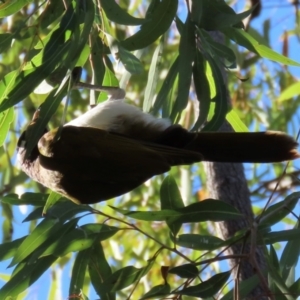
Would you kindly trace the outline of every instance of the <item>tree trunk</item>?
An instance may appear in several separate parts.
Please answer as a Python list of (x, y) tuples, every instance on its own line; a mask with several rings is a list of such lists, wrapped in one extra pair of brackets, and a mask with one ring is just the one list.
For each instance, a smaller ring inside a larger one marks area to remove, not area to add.
[[(252, 210), (249, 191), (244, 173), (243, 165), (239, 163), (216, 163), (206, 162), (205, 167), (207, 174), (207, 186), (210, 196), (215, 199), (219, 199), (237, 208), (242, 213), (244, 217), (238, 220), (229, 221), (216, 223), (219, 235), (225, 240), (231, 237), (238, 231), (245, 228), (250, 228), (252, 222), (254, 218)], [(248, 278), (256, 274), (255, 267), (248, 258), (240, 261), (240, 265), (238, 277), (239, 281), (243, 281)], [(247, 299), (268, 299), (266, 295), (268, 291), (260, 285), (251, 292)], [(250, 253), (250, 246), (243, 247), (242, 243), (237, 245), (234, 245), (228, 249), (227, 254), (236, 255)], [(261, 270), (265, 269), (266, 264), (262, 249), (258, 246), (255, 250), (256, 261)], [(221, 33), (217, 32), (211, 32), (211, 36), (219, 43), (223, 43), (223, 37)], [(233, 274), (236, 278), (239, 261), (235, 259), (230, 259), (230, 265), (234, 267)], [(230, 125), (226, 121), (220, 129), (220, 131), (233, 131)], [(222, 72), (225, 83), (227, 83), (227, 77), (223, 68)], [(231, 100), (228, 94), (228, 102), (231, 106)]]

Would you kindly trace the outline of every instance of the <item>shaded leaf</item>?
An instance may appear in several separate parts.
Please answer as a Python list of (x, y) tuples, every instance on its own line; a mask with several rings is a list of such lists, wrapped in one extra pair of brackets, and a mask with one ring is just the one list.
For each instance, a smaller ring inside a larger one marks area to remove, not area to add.
[(155, 212), (130, 211), (114, 208), (113, 206), (112, 208), (121, 213), (129, 217), (142, 220), (151, 221), (164, 221), (168, 219), (171, 222), (183, 222), (181, 223), (199, 222), (211, 220), (212, 221), (218, 221), (238, 218), (242, 216), (235, 208), (228, 204), (222, 201), (208, 199), (206, 200), (192, 204), (183, 208), (179, 208), (175, 210), (163, 210)]
[(101, 6), (101, 8), (105, 11), (107, 18), (114, 22), (118, 24), (127, 25), (140, 25), (146, 22), (148, 20), (134, 17), (129, 14), (123, 9), (113, 0), (100, 0)]
[(192, 131), (198, 130), (207, 120), (210, 106), (211, 102), (210, 91), (210, 87), (208, 79), (206, 75), (207, 62), (204, 58), (203, 54), (197, 50), (195, 62), (193, 66), (193, 77), (195, 90), (199, 104), (199, 115), (192, 129)]
[(168, 273), (175, 274), (182, 278), (193, 278), (197, 276), (198, 276), (199, 272), (198, 268), (193, 264), (186, 264), (179, 266), (169, 269)]
[(204, 298), (211, 297), (217, 293), (225, 284), (229, 278), (230, 274), (230, 272), (225, 272), (217, 274), (216, 274), (206, 281), (203, 282), (195, 286), (185, 288), (179, 291), (173, 293), (176, 294), (199, 297)]
[(35, 209), (30, 213), (28, 214), (26, 218), (22, 221), (22, 223), (30, 221), (39, 219), (43, 218), (43, 207), (39, 207)]
[(187, 19), (183, 27), (180, 40), (179, 47), (179, 55), (178, 74), (179, 78), (178, 83), (178, 93), (173, 106), (171, 116), (171, 120), (175, 121), (180, 114), (182, 110), (186, 108), (188, 101), (191, 82), (193, 65), (196, 53), (195, 42), (194, 24), (190, 21), (190, 15), (188, 15)]
[(289, 214), (295, 207), (298, 202), (298, 200), (300, 197), (300, 192), (294, 192), (283, 200), (267, 208), (267, 210), (262, 214), (261, 219), (260, 226), (271, 226), (275, 224), (281, 220)]
[[(162, 183), (160, 191), (160, 195), (161, 207), (162, 210), (167, 209), (173, 209), (180, 208), (184, 207), (184, 204), (180, 194), (180, 192), (176, 183), (176, 182), (172, 176), (167, 176)], [(180, 229), (182, 224), (181, 222), (169, 222), (167, 219), (166, 221), (173, 235), (176, 236), (176, 235)]]
[(134, 74), (139, 74), (143, 72), (143, 66), (140, 61), (135, 55), (131, 53), (123, 47), (119, 46), (118, 49), (118, 56), (120, 60), (123, 64), (125, 68), (129, 73)]
[(160, 3), (151, 14), (151, 20), (149, 17), (149, 21), (142, 25), (139, 31), (133, 35), (121, 42), (120, 45), (130, 51), (139, 49), (144, 48), (156, 41), (160, 36), (168, 30), (175, 16), (177, 10), (178, 4), (178, 0), (162, 0)]
[(81, 291), (83, 288), (85, 276), (86, 271), (88, 263), (90, 259), (90, 255), (91, 249), (86, 249), (86, 250), (79, 252), (76, 257), (73, 265), (71, 279), (69, 287), (69, 295), (79, 295)]
[(42, 221), (37, 226), (31, 233), (22, 243), (18, 249), (12, 261), (9, 266), (10, 267), (22, 261), (34, 252), (34, 250), (47, 240), (50, 236), (55, 234), (61, 229), (62, 225), (62, 223), (57, 220), (47, 218)]
[(21, 197), (20, 197), (16, 194), (8, 194), (2, 197), (1, 196), (1, 201), (5, 203), (7, 203), (11, 205), (26, 205), (43, 206), (46, 202), (46, 200), (48, 196), (47, 194), (37, 193), (29, 193), (29, 192), (21, 195)]
[(114, 293), (112, 292), (106, 292), (105, 290), (101, 289), (101, 285), (105, 280), (111, 276), (112, 272), (110, 267), (105, 257), (105, 256), (101, 243), (95, 243), (91, 249), (90, 256), (89, 264), (88, 264), (91, 281), (95, 290), (102, 300), (114, 300), (115, 298)]
[(14, 256), (18, 248), (23, 241), (26, 237), (22, 237), (14, 240), (13, 241), (0, 244), (0, 261), (2, 261), (10, 258)]
[[(242, 298), (240, 299), (245, 299), (248, 294), (260, 283), (260, 280), (256, 274), (251, 277), (247, 279), (240, 282), (239, 285), (239, 296)], [(221, 298), (220, 300), (234, 300), (234, 293), (233, 289), (230, 291)]]
[(263, 243), (268, 244), (273, 244), (279, 242), (287, 241), (291, 241), (299, 238), (300, 234), (300, 229), (290, 229), (292, 230), (275, 231), (267, 233), (264, 234), (263, 239)]
[(5, 299), (8, 297), (15, 297), (23, 291), (29, 287), (49, 268), (56, 259), (56, 257), (52, 256), (47, 256), (49, 257), (42, 258), (32, 264), (26, 264), (22, 263), (18, 265), (19, 271), (13, 275), (9, 281), (0, 289), (0, 299)]
[(224, 241), (218, 237), (205, 235), (195, 234), (181, 234), (176, 240), (176, 244), (182, 247), (198, 250), (213, 250), (219, 248), (224, 245)]
[(150, 291), (149, 291), (140, 298), (140, 300), (148, 299), (152, 299), (152, 298), (156, 299), (162, 297), (164, 297), (170, 294), (170, 285), (168, 284), (164, 284), (162, 285), (158, 285), (151, 288)]
[[(295, 239), (293, 240), (288, 242), (284, 248), (283, 252), (281, 256), (280, 263), (281, 277), (282, 275), (283, 280), (287, 280), (289, 275), (297, 265), (299, 259), (300, 251), (300, 239)], [(298, 221), (294, 228), (295, 229), (299, 229), (299, 221)], [(292, 280), (294, 283), (294, 278)]]

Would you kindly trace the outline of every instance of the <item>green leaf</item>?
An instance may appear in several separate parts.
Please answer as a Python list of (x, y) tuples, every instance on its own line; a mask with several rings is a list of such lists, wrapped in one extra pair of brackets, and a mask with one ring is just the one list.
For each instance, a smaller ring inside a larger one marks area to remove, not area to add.
[(110, 267), (105, 257), (105, 256), (101, 243), (95, 243), (91, 249), (90, 256), (89, 264), (88, 265), (89, 269), (89, 273), (92, 284), (95, 290), (102, 300), (111, 300), (115, 299), (114, 293), (112, 292), (106, 292), (106, 289), (101, 289), (101, 284), (108, 278), (112, 275), (112, 272)]
[(101, 289), (108, 291), (107, 292), (113, 291), (118, 291), (123, 289), (139, 280), (146, 274), (147, 268), (148, 267), (138, 268), (137, 268), (133, 266), (128, 266), (121, 269), (120, 269), (104, 280), (104, 281), (101, 286)]
[(162, 285), (158, 285), (151, 288), (147, 293), (142, 296), (139, 300), (151, 299), (154, 298), (154, 299), (161, 298), (161, 297), (166, 298), (164, 297), (170, 294), (170, 285), (168, 284), (164, 284)]
[(164, 37), (162, 37), (160, 41), (153, 54), (148, 74), (148, 78), (145, 90), (145, 94), (143, 104), (143, 111), (145, 112), (149, 112), (154, 100), (154, 97), (157, 85), (158, 79), (158, 70), (160, 62), (162, 58), (162, 53), (164, 42)]
[(24, 237), (16, 239), (13, 241), (0, 244), (0, 261), (2, 261), (10, 258), (14, 256), (18, 248), (23, 241), (26, 237)]
[(289, 289), (291, 292), (291, 293), (295, 298), (300, 296), (300, 278), (298, 278), (289, 288)]
[(144, 24), (144, 23), (148, 21), (146, 19), (136, 18), (130, 15), (123, 9), (113, 0), (100, 0), (101, 6), (101, 7), (105, 12), (108, 19), (118, 24), (127, 25), (133, 25), (131, 26)]
[(131, 53), (127, 50), (121, 46), (119, 46), (118, 49), (118, 55), (120, 60), (123, 64), (125, 68), (129, 73), (134, 74), (139, 74), (143, 72), (144, 71), (143, 66), (140, 61), (135, 55)]
[(203, 298), (211, 297), (215, 295), (225, 284), (229, 278), (230, 276), (230, 272), (225, 272), (217, 274), (216, 274), (206, 281), (203, 282), (195, 286), (185, 288), (179, 291), (173, 293), (176, 294), (191, 296)]
[(6, 17), (11, 15), (17, 12), (23, 7), (27, 5), (32, 2), (34, 1), (32, 0), (8, 0), (0, 4), (0, 18)]
[(159, 92), (156, 98), (156, 100), (153, 107), (152, 113), (155, 115), (158, 113), (161, 108), (164, 103), (165, 105), (166, 100), (172, 89), (175, 81), (178, 74), (179, 66), (179, 58), (178, 55), (172, 64), (165, 79)]
[(263, 237), (263, 243), (268, 244), (273, 244), (279, 242), (287, 241), (291, 241), (299, 238), (300, 233), (300, 229), (290, 229), (292, 230), (273, 231), (274, 232), (265, 233)]
[(207, 63), (202, 53), (197, 50), (195, 62), (193, 66), (193, 74), (194, 84), (195, 90), (199, 104), (199, 115), (192, 129), (192, 131), (198, 130), (207, 120), (210, 106), (211, 102), (210, 91), (210, 85), (206, 73)]
[(179, 58), (178, 73), (179, 77), (178, 86), (178, 93), (175, 101), (173, 107), (171, 115), (171, 121), (176, 121), (182, 110), (186, 108), (188, 102), (190, 86), (191, 84), (193, 65), (195, 57), (196, 52), (195, 43), (195, 38), (194, 25), (190, 19), (190, 15), (188, 15), (187, 19), (184, 25), (179, 45)]
[(5, 141), (7, 135), (10, 127), (11, 122), (12, 123), (14, 116), (14, 109), (12, 108), (9, 109), (1, 113), (0, 114), (0, 147), (2, 146)]
[(80, 218), (76, 218), (71, 220), (70, 221), (60, 225), (59, 231), (59, 235), (57, 232), (50, 233), (47, 238), (40, 246), (36, 247), (35, 251), (31, 254), (30, 258), (26, 260), (29, 263), (33, 263), (38, 259), (41, 257), (46, 256), (53, 254), (57, 257), (61, 256), (60, 255), (60, 250), (57, 245), (62, 241), (63, 241), (69, 237), (69, 236), (75, 228)]
[(272, 61), (273, 61), (286, 65), (296, 66), (300, 66), (300, 63), (299, 63), (288, 58), (272, 50), (266, 46), (259, 43), (246, 32), (240, 29), (234, 28), (229, 28), (221, 30), (223, 33), (238, 44), (259, 55)]
[(120, 45), (130, 51), (139, 49), (144, 48), (148, 46), (154, 42), (163, 34), (168, 30), (174, 18), (177, 11), (178, 4), (178, 0), (162, 0), (151, 15), (151, 19), (149, 21), (142, 25), (139, 31), (130, 37), (121, 42)]
[(198, 268), (193, 264), (186, 264), (179, 266), (169, 269), (168, 273), (175, 274), (182, 278), (193, 278), (197, 276), (198, 276), (199, 272)]
[(228, 204), (222, 201), (216, 200), (208, 199), (203, 201), (192, 204), (183, 208), (179, 208), (175, 210), (167, 209), (169, 210), (163, 210), (156, 212), (152, 212), (132, 211), (124, 210), (112, 207), (115, 210), (129, 217), (141, 220), (150, 221), (164, 221), (177, 222), (187, 223), (196, 222), (202, 222), (210, 220), (213, 221), (220, 221), (238, 218), (242, 216), (235, 208)]
[(197, 16), (193, 15), (194, 19), (198, 20), (199, 27), (203, 28), (208, 31), (215, 30), (220, 30), (227, 27), (236, 26), (242, 28), (244, 23), (240, 22), (250, 14), (252, 10), (247, 11), (240, 14), (236, 14), (234, 10), (224, 1), (210, 0), (203, 0), (201, 4), (197, 3), (196, 7), (198, 12), (201, 11), (201, 16)]
[(29, 236), (27, 236), (18, 249), (11, 263), (10, 263), (9, 267), (13, 266), (18, 263), (21, 262), (35, 251), (35, 249), (41, 245), (52, 235), (57, 234), (60, 230), (62, 226), (62, 224), (59, 220), (51, 219), (47, 218), (42, 221), (41, 222), (32, 232)]
[(234, 109), (231, 109), (230, 112), (227, 113), (226, 118), (226, 119), (230, 124), (236, 133), (237, 132), (249, 132), (249, 130), (248, 128), (239, 117), (237, 113)]
[(209, 34), (209, 33), (202, 29), (197, 29), (197, 31), (199, 35), (201, 40), (202, 46), (205, 50), (203, 51), (209, 53), (210, 56), (217, 61), (219, 66), (223, 67), (224, 63), (227, 68), (236, 68), (236, 57), (234, 52), (228, 47), (221, 43), (215, 41)]
[(224, 122), (227, 112), (228, 107), (227, 102), (227, 91), (221, 71), (219, 67), (214, 60), (210, 55), (207, 55), (206, 57), (211, 67), (215, 85), (216, 85), (216, 92), (217, 92), (216, 96), (211, 100), (215, 102), (215, 107), (214, 114), (211, 120), (207, 123), (203, 129), (203, 131), (217, 131)]
[[(239, 295), (241, 299), (245, 299), (249, 294), (260, 282), (260, 280), (256, 274), (251, 277), (247, 279), (240, 282), (239, 283)], [(234, 300), (234, 293), (233, 289), (230, 291), (221, 298), (220, 300)]]
[(182, 247), (198, 250), (213, 250), (219, 248), (224, 245), (224, 241), (221, 239), (217, 237), (213, 236), (196, 234), (181, 234), (176, 240), (176, 244)]
[[(65, 236), (62, 235), (60, 239), (56, 238), (50, 246), (42, 253), (39, 255), (42, 256), (53, 255), (61, 257), (71, 252), (75, 252), (84, 250), (90, 248), (96, 241), (100, 241), (105, 240), (111, 237), (121, 229), (109, 226), (102, 224), (87, 224), (78, 228), (74, 228)], [(74, 222), (74, 219), (69, 222)]]
[(43, 215), (45, 215), (46, 214), (48, 209), (53, 206), (56, 202), (60, 200), (62, 197), (61, 195), (53, 191), (52, 191), (48, 197), (45, 205), (43, 211)]
[(277, 297), (281, 296), (280, 291), (288, 300), (292, 300), (296, 299), (292, 296), (291, 297), (291, 293), (289, 289), (286, 285), (278, 269), (273, 265), (273, 261), (270, 258), (272, 257), (267, 256), (267, 263), (269, 271), (268, 274), (269, 278), (271, 278), (276, 286), (279, 290), (280, 292), (275, 294), (278, 294)]
[(39, 260), (32, 264), (26, 264), (22, 263), (16, 267), (20, 270), (13, 275), (9, 281), (0, 289), (0, 299), (6, 299), (9, 297), (15, 297), (23, 291), (29, 287), (53, 264), (57, 257), (52, 256), (48, 256)]
[[(160, 193), (161, 208), (162, 210), (167, 209), (173, 209), (180, 208), (184, 207), (184, 204), (180, 194), (180, 192), (175, 180), (172, 176), (167, 176), (164, 180), (161, 186)], [(176, 236), (181, 227), (182, 223), (180, 222), (169, 222), (167, 219), (166, 221), (173, 235)]]
[(83, 289), (86, 270), (88, 264), (90, 260), (90, 257), (91, 249), (86, 249), (86, 250), (79, 252), (76, 257), (73, 265), (71, 279), (69, 287), (69, 295), (79, 295), (82, 289)]
[(52, 35), (44, 50), (43, 60), (41, 65), (33, 69), (22, 71), (15, 79), (14, 86), (9, 88), (9, 92), (2, 93), (0, 108), (0, 112), (5, 110), (15, 105), (30, 94), (41, 82), (53, 72), (57, 64), (61, 63), (65, 54), (69, 53), (70, 42), (65, 40), (65, 33), (69, 30), (73, 30), (76, 25), (74, 11), (72, 5), (69, 5), (68, 9), (62, 19), (60, 25), (59, 29), (55, 30)]
[(269, 207), (263, 214), (260, 218), (261, 218), (260, 226), (271, 226), (277, 223), (289, 214), (295, 207), (300, 197), (300, 192), (295, 192), (290, 195), (286, 197), (283, 201), (277, 203)]
[(11, 205), (26, 205), (43, 206), (46, 202), (46, 200), (48, 196), (47, 194), (37, 193), (23, 193), (19, 199), (19, 196), (16, 194), (8, 194), (0, 198), (3, 203), (7, 203)]
[(52, 1), (48, 2), (46, 6), (42, 12), (37, 19), (37, 22), (42, 29), (44, 29), (46, 28), (56, 20), (64, 13), (65, 9), (63, 2), (60, 0), (50, 0)]
[(281, 92), (280, 97), (279, 95), (278, 101), (284, 101), (292, 98), (299, 95), (300, 93), (300, 82), (297, 82), (291, 85)]
[[(300, 251), (300, 239), (294, 239), (296, 240), (289, 241), (284, 248), (280, 261), (280, 267), (281, 273), (283, 280), (287, 280), (290, 274), (297, 265), (299, 259)], [(299, 221), (298, 221), (294, 228), (295, 229), (299, 229)]]
[(90, 206), (86, 205), (78, 205), (71, 201), (65, 198), (62, 198), (62, 200), (58, 202), (53, 206), (49, 208), (47, 212), (47, 216), (58, 219), (62, 221), (65, 221), (70, 219), (76, 215), (80, 213), (91, 213), (94, 211), (93, 210)]
[(22, 222), (22, 223), (30, 221), (39, 219), (43, 218), (43, 207), (39, 207), (35, 209), (30, 213), (27, 216)]
[(14, 34), (8, 33), (4, 33), (0, 34), (0, 53), (1, 53), (5, 52), (9, 47), (10, 49), (14, 36)]

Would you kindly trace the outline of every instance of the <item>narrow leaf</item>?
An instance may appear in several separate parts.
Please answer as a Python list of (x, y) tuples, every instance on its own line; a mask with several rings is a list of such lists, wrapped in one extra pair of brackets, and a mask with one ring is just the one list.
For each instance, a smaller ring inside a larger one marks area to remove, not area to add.
[(178, 0), (162, 0), (151, 15), (151, 20), (142, 25), (140, 30), (136, 33), (130, 37), (121, 42), (121, 46), (125, 48), (130, 51), (139, 49), (144, 48), (156, 41), (160, 36), (168, 30), (174, 18), (177, 11), (178, 4)]
[(225, 284), (229, 278), (230, 274), (230, 272), (225, 272), (217, 274), (216, 274), (206, 281), (203, 282), (195, 286), (185, 288), (175, 293), (176, 294), (205, 298), (214, 296)]

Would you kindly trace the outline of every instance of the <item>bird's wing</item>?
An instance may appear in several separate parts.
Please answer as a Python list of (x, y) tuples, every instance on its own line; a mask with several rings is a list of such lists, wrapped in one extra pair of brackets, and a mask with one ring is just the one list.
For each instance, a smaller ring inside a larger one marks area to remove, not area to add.
[[(138, 141), (126, 137), (121, 135), (93, 128), (81, 127), (67, 126), (62, 129), (60, 137), (55, 143), (51, 143), (56, 133), (53, 131), (46, 133), (40, 140), (38, 145), (40, 153), (47, 157), (51, 158), (48, 165), (44, 164), (44, 167), (59, 171), (67, 169), (73, 170), (77, 170), (85, 176), (88, 174), (92, 177), (96, 175), (107, 179), (111, 178), (115, 179), (120, 177), (120, 180), (126, 180), (126, 176), (135, 176), (140, 177), (140, 173), (144, 177), (150, 178), (154, 175), (163, 173), (169, 170), (172, 165), (189, 164), (201, 160), (201, 155), (192, 151), (174, 148), (161, 145)], [(105, 169), (105, 173), (100, 171)]]
[(185, 164), (189, 164), (201, 160), (201, 155), (195, 152), (168, 147), (155, 144), (139, 142), (121, 135), (107, 132), (99, 129), (67, 126), (62, 129), (60, 137), (56, 142), (52, 142), (56, 133), (53, 131), (45, 134), (39, 141), (38, 146), (40, 152), (39, 159), (40, 165), (50, 176), (52, 181), (56, 181), (55, 190), (65, 195), (76, 202), (87, 203), (94, 203), (114, 197), (125, 193), (135, 188), (150, 178), (155, 175), (161, 174), (169, 170), (172, 165)]

